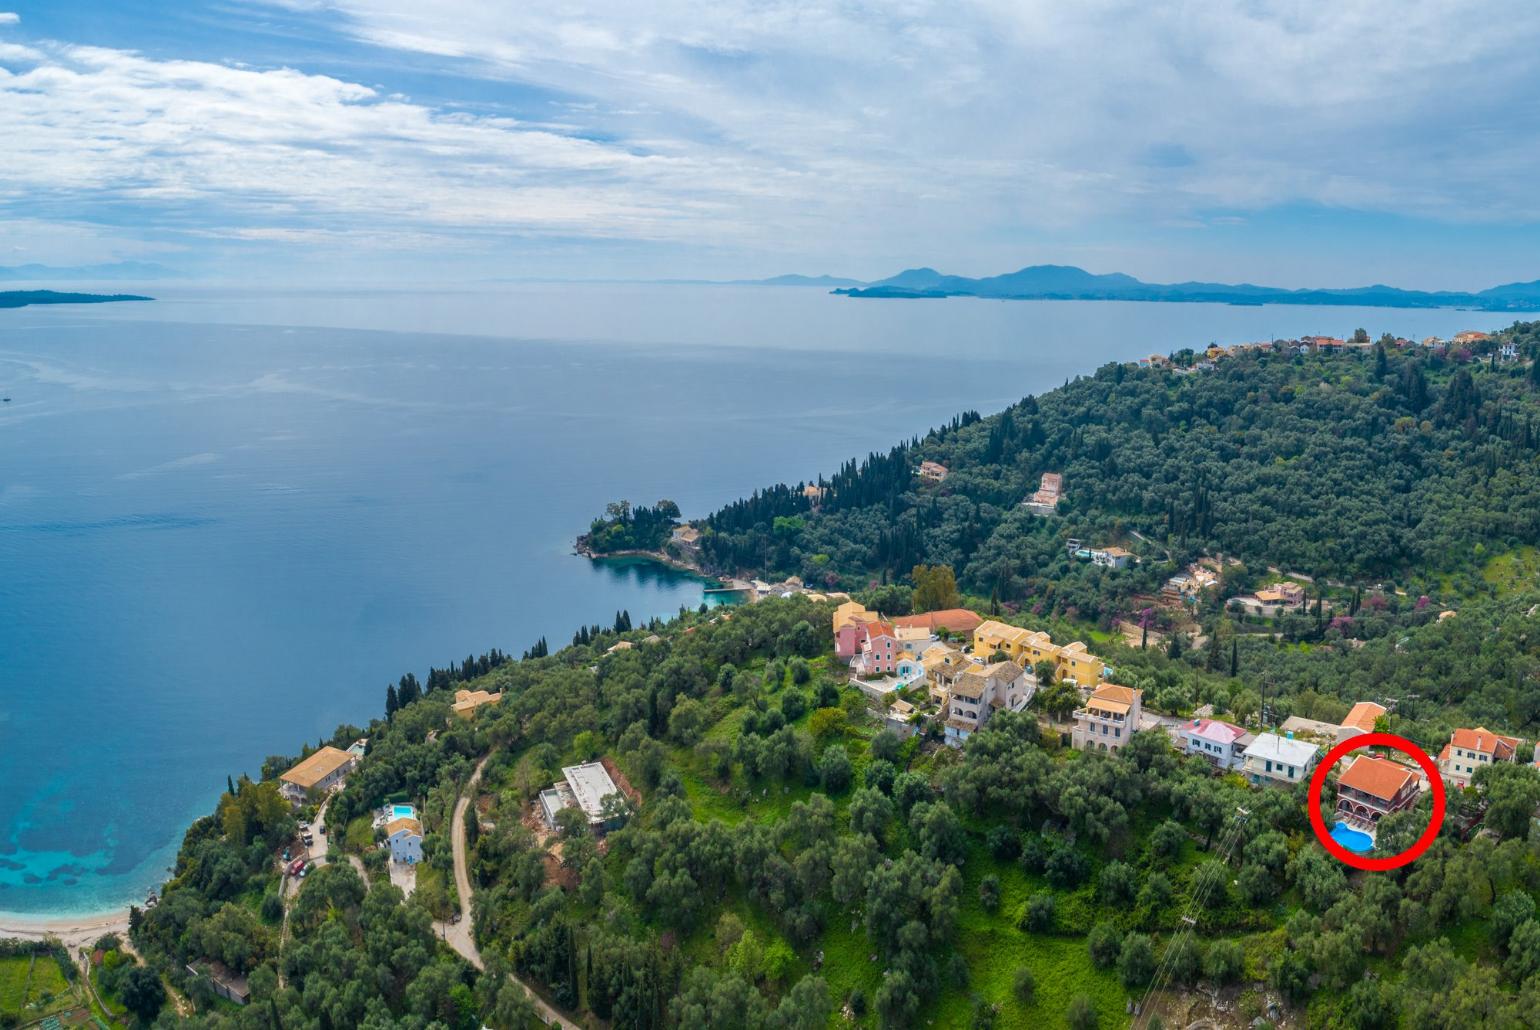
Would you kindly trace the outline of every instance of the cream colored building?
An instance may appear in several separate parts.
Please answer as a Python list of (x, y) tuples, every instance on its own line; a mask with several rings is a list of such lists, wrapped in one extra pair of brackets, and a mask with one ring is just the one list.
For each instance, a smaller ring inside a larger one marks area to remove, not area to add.
[(452, 711), (455, 716), (462, 719), (471, 719), (481, 707), (500, 702), (502, 693), (492, 693), (482, 690), (459, 689), (456, 693)]
[(1073, 747), (1086, 750), (1117, 751), (1128, 743), (1133, 733), (1138, 730), (1142, 713), (1142, 690), (1106, 683), (1099, 686), (1092, 692), (1084, 707), (1074, 712), (1075, 726), (1072, 736)]
[(1010, 660), (986, 666), (971, 665), (959, 673), (950, 687), (944, 737), (946, 744), (960, 748), (974, 732), (983, 727), (994, 712), (1005, 710), (1017, 711), (1024, 708), (1035, 692), (1036, 682), (1018, 665)]
[(329, 745), (317, 750), (280, 776), (280, 794), (292, 801), (302, 801), (313, 791), (327, 791), (339, 785), (350, 771), (358, 764), (357, 756)]

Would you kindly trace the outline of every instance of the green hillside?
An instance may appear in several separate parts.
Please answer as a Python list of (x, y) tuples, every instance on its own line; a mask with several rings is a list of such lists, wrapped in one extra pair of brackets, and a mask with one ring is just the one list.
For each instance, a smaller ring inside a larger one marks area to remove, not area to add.
[[(885, 732), (869, 701), (835, 672), (826, 629), (832, 606), (794, 597), (650, 627), (619, 636), (607, 630), (547, 657), (501, 663), (466, 682), (437, 673), (424, 697), (413, 684), (389, 721), (339, 729), (333, 744), (368, 735), (369, 755), (329, 807), (335, 846), (356, 851), (369, 884), (336, 857), (281, 902), (271, 850), (289, 830), (276, 808), (264, 824), (262, 789), (247, 782), (190, 832), (163, 903), (139, 917), (134, 942), (195, 998), (184, 963), (216, 954), (250, 972), (250, 1006), (203, 1005), (193, 1022), (208, 1026), (528, 1026), (529, 1006), (506, 977), (511, 970), (581, 1023), (632, 1027), (1127, 1026), (1126, 1008), (1159, 976), (1166, 1026), (1212, 1015), (1239, 1027), (1277, 1001), (1294, 1025), (1387, 1026), (1516, 1025), (1540, 979), (1540, 924), (1533, 921), (1540, 855), (1525, 838), (1540, 779), (1530, 768), (1503, 767), (1451, 807), (1449, 828), (1427, 856), (1398, 873), (1347, 876), (1309, 837), (1302, 793), (1255, 790), (1174, 753), (1162, 733), (1140, 734), (1121, 756), (1071, 752), (1030, 713), (997, 715), (963, 752)], [(554, 837), (537, 830), (531, 804), (567, 764), (607, 757), (637, 792), (626, 825), (598, 838), (578, 819)], [(440, 942), (434, 920), (455, 909), (448, 816), (483, 756), (487, 757), (468, 825), (475, 937), (487, 969), (479, 973)], [(389, 798), (418, 803), (428, 832), (418, 890), (407, 902), (385, 877), (381, 852), (353, 824)], [(1111, 643), (1104, 656), (1142, 676), (1196, 681), (1203, 691), (1227, 686), (1229, 677), (1163, 654)], [(472, 722), (449, 718), (451, 691), (464, 685), (503, 693)], [(1427, 814), (1412, 812), (1381, 830), (1388, 839), (1416, 836)], [(1487, 833), (1463, 844), (1455, 822), (1485, 812)]]
[[(827, 479), (823, 504), (814, 512), (800, 489), (769, 487), (702, 520), (704, 557), (715, 570), (797, 574), (810, 583), (861, 587), (872, 579), (900, 581), (919, 563), (951, 565), (971, 593), (1097, 617), (1158, 586), (1161, 561), (1147, 561), (1135, 573), (1108, 584), (1065, 556), (1063, 540), (1117, 541), (1149, 559), (1224, 553), (1259, 571), (1269, 564), (1319, 578), (1369, 584), (1388, 580), (1417, 593), (1479, 589), (1481, 565), (1491, 554), (1540, 539), (1540, 364), (1498, 360), (1496, 351), (1508, 339), (1533, 356), (1540, 324), (1530, 323), (1500, 338), (1449, 353), (1394, 345), (1317, 356), (1269, 348), (1223, 357), (1212, 370), (1192, 373), (1115, 364), (986, 418), (970, 412), (917, 440), (847, 465)], [(1048, 471), (1062, 474), (1065, 492), (1056, 516), (1041, 518), (1022, 506)], [(941, 484), (915, 477), (920, 461), (938, 461), (950, 470)]]

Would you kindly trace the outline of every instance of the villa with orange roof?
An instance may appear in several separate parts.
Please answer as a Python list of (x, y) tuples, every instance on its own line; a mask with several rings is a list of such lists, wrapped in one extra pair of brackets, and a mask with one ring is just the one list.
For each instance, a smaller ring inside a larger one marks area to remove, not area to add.
[(1386, 815), (1407, 809), (1415, 803), (1419, 788), (1419, 778), (1413, 770), (1396, 762), (1366, 754), (1356, 758), (1338, 779), (1336, 810), (1339, 817), (1360, 828), (1372, 828)]
[(858, 624), (859, 652), (852, 664), (852, 670), (858, 675), (868, 676), (896, 674), (899, 660), (906, 650), (890, 624), (878, 621)]
[(1495, 734), (1481, 726), (1474, 729), (1458, 728), (1453, 731), (1450, 741), (1443, 748), (1439, 757), (1439, 769), (1447, 785), (1452, 788), (1463, 789), (1468, 787), (1475, 772), (1479, 769), (1496, 762), (1514, 762), (1521, 739)]
[(1337, 733), (1338, 743), (1359, 735), (1373, 732), (1378, 719), (1387, 714), (1388, 709), (1374, 702), (1360, 701), (1354, 705), (1342, 722)]
[(1133, 733), (1138, 730), (1142, 713), (1142, 690), (1108, 683), (1097, 686), (1088, 699), (1085, 707), (1074, 712), (1075, 726), (1072, 737), (1074, 748), (1086, 750), (1117, 751), (1127, 744)]

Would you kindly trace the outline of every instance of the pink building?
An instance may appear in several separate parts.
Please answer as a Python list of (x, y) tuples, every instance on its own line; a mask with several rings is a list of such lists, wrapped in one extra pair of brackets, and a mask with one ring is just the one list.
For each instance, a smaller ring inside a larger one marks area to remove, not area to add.
[(862, 635), (857, 672), (861, 675), (895, 675), (900, 657), (904, 649), (891, 625), (879, 622), (859, 624)]
[(851, 622), (839, 629), (835, 634), (836, 658), (848, 663), (861, 654), (863, 643), (865, 639), (867, 622)]

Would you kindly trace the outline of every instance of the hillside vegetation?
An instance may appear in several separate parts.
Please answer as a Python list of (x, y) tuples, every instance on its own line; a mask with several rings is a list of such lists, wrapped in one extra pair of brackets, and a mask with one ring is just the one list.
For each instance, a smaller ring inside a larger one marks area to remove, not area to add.
[[(1061, 542), (1067, 535), (1096, 542), (1139, 531), (1151, 544), (1127, 537), (1133, 548), (1155, 558), (1219, 552), (1260, 568), (1271, 565), (1317, 577), (1367, 583), (1390, 580), (1424, 594), (1453, 575), (1472, 588), (1488, 555), (1540, 539), (1540, 365), (1498, 364), (1477, 353), (1448, 355), (1394, 347), (1316, 357), (1256, 348), (1224, 359), (1212, 371), (1190, 374), (1115, 364), (986, 418), (969, 412), (921, 439), (847, 465), (828, 478), (823, 503), (814, 512), (800, 490), (777, 485), (706, 517), (702, 551), (715, 570), (798, 574), (810, 583), (856, 585), (901, 579), (916, 563), (951, 565), (966, 590), (1003, 601), (1034, 601), (1091, 615), (1157, 583), (1153, 562), (1109, 592), (1070, 573)], [(1021, 506), (1046, 471), (1062, 473), (1066, 490), (1057, 518), (1040, 518)], [(951, 471), (943, 483), (929, 484), (914, 476), (921, 460), (939, 461)], [(1536, 348), (1536, 323), (1509, 332), (1529, 354)]]
[[(1253, 790), (1173, 752), (1164, 733), (1140, 734), (1122, 755), (1072, 753), (1030, 713), (997, 715), (961, 752), (883, 731), (865, 696), (844, 682), (826, 645), (830, 607), (796, 597), (655, 627), (657, 640), (605, 631), (547, 657), (498, 664), (468, 685), (504, 693), (473, 722), (449, 719), (446, 678), (364, 730), (341, 726), (333, 742), (369, 735), (369, 756), (331, 804), (335, 833), (390, 798), (417, 800), (429, 827), (423, 874), (447, 867), (449, 812), (481, 755), (490, 755), (468, 823), (475, 935), (488, 969), (479, 974), (436, 940), (431, 920), (451, 907), (437, 887), (402, 902), (367, 834), (355, 841), (369, 882), (338, 860), (301, 882), (285, 918), (271, 851), (289, 830), (285, 812), (265, 813), (264, 784), (243, 783), (190, 832), (161, 906), (136, 917), (135, 943), (202, 1004), (189, 1022), (206, 1027), (527, 1026), (531, 1010), (505, 974), (516, 971), (578, 1020), (624, 1027), (1119, 1026), (1159, 971), (1169, 1026), (1210, 1011), (1204, 990), (1219, 992), (1235, 1021), (1266, 1015), (1269, 998), (1310, 1026), (1519, 1026), (1540, 989), (1540, 852), (1526, 837), (1540, 777), (1524, 766), (1484, 772), (1428, 856), (1396, 873), (1349, 877), (1309, 837), (1302, 793)], [(596, 838), (579, 819), (551, 836), (530, 816), (533, 798), (570, 763), (607, 756), (638, 791), (625, 827)], [(1111, 644), (1106, 653), (1141, 678), (1227, 691), (1232, 680), (1163, 653)], [(182, 966), (211, 956), (250, 973), (251, 1005), (215, 1004)], [(1381, 828), (1389, 842), (1417, 835), (1427, 812), (1410, 812)], [(1456, 823), (1485, 813), (1488, 833), (1464, 844)]]

